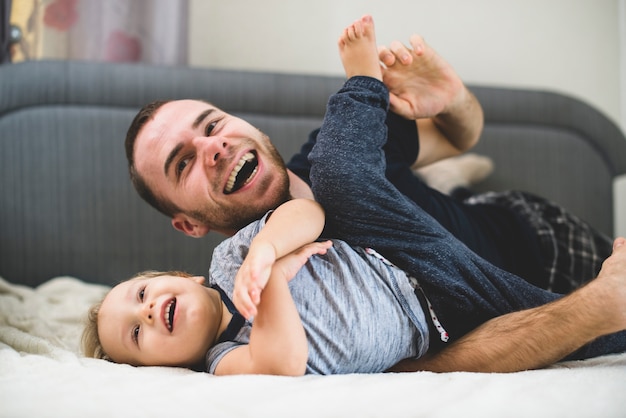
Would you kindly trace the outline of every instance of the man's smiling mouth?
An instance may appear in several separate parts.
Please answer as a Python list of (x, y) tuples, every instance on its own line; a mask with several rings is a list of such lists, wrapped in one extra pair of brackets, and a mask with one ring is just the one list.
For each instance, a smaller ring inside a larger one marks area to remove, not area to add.
[(230, 194), (240, 189), (245, 185), (249, 183), (256, 173), (258, 168), (258, 160), (256, 154), (250, 151), (244, 154), (231, 173), (224, 189), (224, 194)]

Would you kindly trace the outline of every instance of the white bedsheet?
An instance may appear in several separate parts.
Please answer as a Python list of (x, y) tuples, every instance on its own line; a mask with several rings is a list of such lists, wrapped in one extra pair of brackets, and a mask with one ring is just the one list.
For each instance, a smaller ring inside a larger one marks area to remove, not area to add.
[(459, 373), (436, 374), (427, 372), (396, 374), (286, 377), (264, 376), (219, 377), (177, 368), (137, 368), (82, 357), (78, 354), (82, 321), (88, 306), (99, 300), (108, 289), (68, 277), (54, 278), (35, 289), (16, 285), (0, 279), (0, 417), (115, 417), (134, 416), (157, 417), (205, 416), (210, 417), (404, 417), (474, 416), (491, 417), (626, 417), (626, 353), (578, 362), (561, 363), (546, 369), (507, 374)]

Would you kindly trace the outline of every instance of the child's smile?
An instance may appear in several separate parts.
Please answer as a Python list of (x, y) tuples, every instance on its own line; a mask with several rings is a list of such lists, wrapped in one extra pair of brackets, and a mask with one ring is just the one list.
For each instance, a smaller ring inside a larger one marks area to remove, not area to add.
[(163, 317), (165, 322), (166, 327), (170, 332), (170, 334), (173, 330), (175, 313), (176, 305), (176, 298), (174, 298), (166, 304)]

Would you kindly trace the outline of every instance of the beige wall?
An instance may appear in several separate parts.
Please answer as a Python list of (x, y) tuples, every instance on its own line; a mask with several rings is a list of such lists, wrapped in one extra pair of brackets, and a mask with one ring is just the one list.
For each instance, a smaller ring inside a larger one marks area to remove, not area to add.
[(289, 0), (191, 0), (191, 17), (190, 63), (195, 66), (204, 66), (329, 74), (343, 74), (336, 50), (336, 40), (343, 27), (364, 13), (371, 13), (375, 18), (379, 43), (389, 43), (392, 39), (407, 40), (411, 33), (418, 32), (445, 57), (449, 60), (466, 81), (486, 84), (549, 88), (587, 100), (596, 105), (618, 124), (620, 119), (620, 81), (619, 4), (621, 0), (526, 0), (522, 1), (480, 0), (425, 1), (421, 0), (321, 0), (311, 1)]
[[(343, 74), (336, 47), (337, 38), (343, 28), (364, 13), (371, 13), (376, 21), (378, 41), (386, 44), (395, 39), (406, 41), (413, 32), (419, 33), (447, 59), (467, 82), (491, 85), (515, 86), (554, 90), (585, 100), (598, 108), (626, 132), (626, 0), (444, 0), (440, 1), (408, 0), (262, 0), (191, 0), (190, 65), (197, 66), (327, 74)], [(618, 219), (618, 232), (626, 236), (626, 213)], [(622, 186), (618, 197), (621, 207), (626, 207), (626, 192)]]

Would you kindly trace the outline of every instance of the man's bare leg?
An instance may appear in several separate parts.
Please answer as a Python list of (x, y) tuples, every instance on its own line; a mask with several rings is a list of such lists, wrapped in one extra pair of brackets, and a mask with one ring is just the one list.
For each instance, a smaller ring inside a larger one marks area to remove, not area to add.
[(346, 28), (343, 32), (338, 41), (339, 51), (342, 62), (347, 78), (355, 76), (367, 76), (375, 78), (382, 81), (382, 70), (379, 63), (376, 43), (374, 23), (371, 16), (365, 15)]
[(394, 367), (390, 371), (408, 371), (427, 370), (439, 372), (455, 371), (510, 372), (540, 368), (557, 362), (598, 337), (626, 330), (626, 240), (618, 237), (614, 242), (613, 254), (605, 261), (597, 278), (576, 291), (556, 301), (539, 307), (512, 313), (490, 320), (440, 352), (415, 360), (405, 360)]

